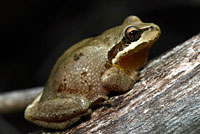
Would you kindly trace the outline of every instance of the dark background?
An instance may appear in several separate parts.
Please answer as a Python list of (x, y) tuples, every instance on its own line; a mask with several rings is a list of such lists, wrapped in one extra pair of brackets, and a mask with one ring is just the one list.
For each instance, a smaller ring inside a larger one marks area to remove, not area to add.
[[(98, 35), (107, 29), (120, 25), (127, 16), (132, 15), (136, 15), (141, 18), (144, 22), (152, 22), (158, 24), (162, 30), (162, 34), (160, 38), (152, 48), (149, 59), (151, 59), (163, 53), (181, 43), (200, 32), (200, 0), (114, 0), (85, 0), (63, 1), (59, 0), (55, 1), (39, 0), (31, 0), (27, 1), (19, 0), (8, 0), (0, 2), (0, 30), (1, 34), (0, 39), (1, 43), (0, 48), (0, 92), (4, 92), (8, 91), (39, 86), (43, 86), (47, 79), (50, 71), (59, 56), (69, 47), (75, 43), (85, 38)], [(21, 132), (25, 133), (37, 130), (39, 128), (24, 120), (23, 116), (23, 112), (16, 113), (0, 116), (0, 133), (14, 133)]]

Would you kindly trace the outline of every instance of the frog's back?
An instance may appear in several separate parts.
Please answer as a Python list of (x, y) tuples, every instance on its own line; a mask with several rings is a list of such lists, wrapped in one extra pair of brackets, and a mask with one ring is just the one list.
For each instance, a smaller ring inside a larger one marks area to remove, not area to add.
[[(106, 68), (106, 64), (107, 54), (105, 46), (104, 46), (97, 40), (93, 40), (87, 39), (75, 45), (71, 48), (66, 51), (58, 60), (52, 71), (48, 80), (45, 87), (41, 101), (43, 101), (58, 97), (64, 98), (66, 94), (76, 94), (83, 95), (90, 100), (93, 99), (99, 95), (108, 95), (107, 91), (103, 88), (100, 81), (101, 75), (105, 72)], [(94, 44), (96, 45), (91, 45)]]

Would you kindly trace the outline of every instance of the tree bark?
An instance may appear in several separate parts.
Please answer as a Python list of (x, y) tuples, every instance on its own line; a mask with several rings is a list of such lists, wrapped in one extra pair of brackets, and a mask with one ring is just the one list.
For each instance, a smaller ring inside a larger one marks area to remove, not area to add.
[(33, 88), (27, 89), (12, 91), (13, 92), (8, 92), (0, 94), (0, 114), (6, 114), (11, 113), (22, 110), (33, 101), (34, 98), (42, 91), (43, 87), (37, 87)]

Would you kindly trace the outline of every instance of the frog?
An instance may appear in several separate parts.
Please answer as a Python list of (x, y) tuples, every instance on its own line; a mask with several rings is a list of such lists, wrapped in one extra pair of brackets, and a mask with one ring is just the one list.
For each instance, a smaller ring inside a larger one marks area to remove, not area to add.
[(161, 32), (159, 26), (153, 23), (145, 23), (141, 21), (139, 17), (133, 15), (126, 18), (121, 25), (115, 27), (107, 30), (98, 36), (85, 39), (77, 43), (65, 51), (57, 61), (52, 70), (43, 90), (29, 106), (25, 110), (25, 119), (39, 126), (51, 129), (65, 129), (77, 122), (84, 116), (91, 115), (93, 106), (98, 105), (102, 105), (110, 102), (109, 94), (112, 92), (119, 92), (121, 93), (128, 92), (138, 80), (138, 75), (141, 68), (146, 64), (150, 48), (159, 37)]

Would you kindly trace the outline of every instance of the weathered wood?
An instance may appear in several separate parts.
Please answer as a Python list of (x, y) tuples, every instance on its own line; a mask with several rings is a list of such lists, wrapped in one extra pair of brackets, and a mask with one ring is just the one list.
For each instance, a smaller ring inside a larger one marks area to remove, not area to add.
[(34, 87), (36, 88), (25, 89), (16, 91), (8, 92), (0, 94), (0, 114), (5, 114), (17, 111), (22, 110), (33, 101), (33, 100), (39, 93), (40, 92), (42, 91), (43, 87)]
[(170, 51), (151, 61), (149, 63), (142, 71), (140, 77), (140, 81), (135, 84), (132, 90), (122, 95), (112, 97), (113, 102), (110, 108), (104, 106), (96, 110), (91, 115), (91, 119), (85, 120), (71, 128), (61, 131), (59, 131), (43, 130), (43, 134), (47, 133), (66, 134), (64, 133), (75, 134), (81, 134), (85, 133), (89, 134), (94, 133), (112, 134), (114, 133), (123, 134), (127, 133), (142, 134), (163, 134), (161, 133), (169, 134), (174, 133), (189, 134), (187, 133), (195, 134), (200, 133), (200, 34), (176, 47)]

